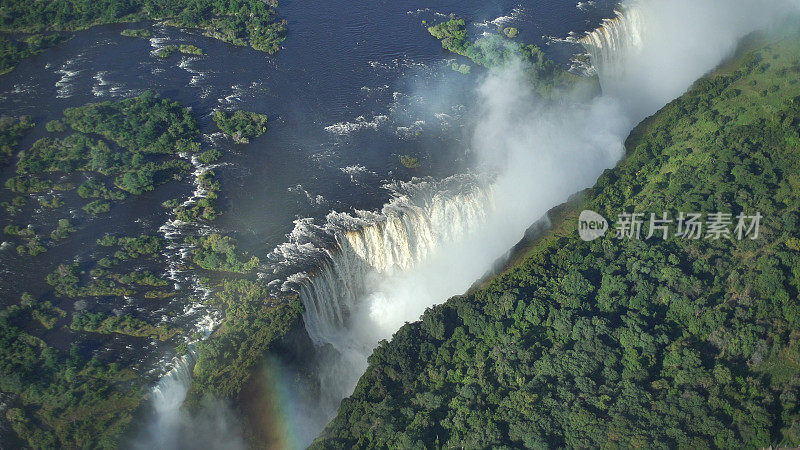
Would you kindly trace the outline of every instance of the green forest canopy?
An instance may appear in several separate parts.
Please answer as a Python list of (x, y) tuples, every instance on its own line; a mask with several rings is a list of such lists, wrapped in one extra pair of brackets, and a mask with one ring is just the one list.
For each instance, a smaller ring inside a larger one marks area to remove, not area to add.
[(0, 37), (0, 74), (10, 71), (23, 59), (59, 42), (64, 39), (52, 33), (82, 30), (97, 25), (126, 22), (163, 21), (170, 26), (203, 30), (207, 36), (240, 46), (249, 46), (257, 50), (271, 54), (278, 52), (287, 32), (286, 22), (277, 16), (277, 1), (273, 0), (98, 0), (94, 1), (76, 0), (47, 0), (34, 2), (13, 0), (3, 2), (0, 17), (0, 31), (11, 33), (27, 33), (32, 35), (18, 40)]

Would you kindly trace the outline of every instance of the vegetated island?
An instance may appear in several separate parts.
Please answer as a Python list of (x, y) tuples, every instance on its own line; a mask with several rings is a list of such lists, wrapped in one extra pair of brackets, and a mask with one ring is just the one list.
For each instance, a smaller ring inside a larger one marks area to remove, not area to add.
[(35, 126), (30, 116), (22, 116), (18, 118), (8, 116), (4, 116), (0, 118), (0, 167), (6, 164), (10, 158), (16, 155), (18, 143), (19, 139), (29, 130)]
[(219, 129), (226, 134), (230, 136), (238, 143), (248, 143), (249, 139), (257, 137), (266, 132), (267, 128), (268, 116), (252, 112), (238, 110), (231, 114), (229, 114), (221, 110), (216, 110), (213, 116), (213, 119)]
[[(519, 60), (527, 63), (525, 67), (536, 89), (543, 93), (570, 86), (581, 80), (581, 77), (572, 74), (560, 67), (547, 57), (541, 49), (534, 45), (527, 45), (509, 41), (506, 37), (511, 38), (516, 37), (518, 30), (510, 28), (500, 31), (505, 35), (497, 34), (491, 34), (480, 37), (474, 40), (468, 38), (465, 20), (454, 18), (447, 21), (428, 27), (428, 31), (432, 36), (441, 41), (443, 48), (448, 51), (468, 58), (480, 66), (488, 68), (501, 67), (513, 60)], [(452, 68), (457, 71), (464, 73), (469, 73), (469, 65), (453, 63)]]
[(198, 356), (186, 402), (191, 411), (199, 409), (203, 398), (208, 395), (227, 401), (239, 401), (243, 391), (272, 348), (294, 327), (300, 323), (303, 306), (299, 299), (274, 299), (266, 282), (261, 279), (225, 277), (214, 298), (215, 304), (226, 312), (225, 320), (212, 337), (198, 344)]
[[(19, 303), (0, 310), (0, 388), (7, 396), (9, 408), (4, 415), (19, 441), (33, 448), (63, 448), (67, 447), (116, 448), (125, 434), (134, 414), (147, 392), (143, 378), (131, 369), (130, 362), (106, 357), (87, 356), (79, 343), (81, 334), (89, 333), (102, 335), (117, 334), (146, 339), (169, 340), (181, 330), (169, 325), (152, 324), (128, 314), (120, 316), (88, 311), (74, 311), (70, 323), (67, 312), (48, 301), (43, 301), (23, 292)], [(78, 263), (65, 263), (47, 277), (47, 282), (53, 286), (57, 297), (81, 298), (132, 295), (147, 295), (149, 287), (173, 285), (168, 280), (164, 280), (149, 272), (135, 271), (126, 273), (115, 270), (114, 266), (122, 261), (130, 262), (160, 254), (160, 242), (154, 237), (144, 236), (124, 239), (105, 245), (111, 251), (119, 244), (119, 249), (109, 257), (103, 256), (87, 274)], [(73, 331), (55, 342), (48, 331), (60, 327)], [(68, 351), (59, 350), (66, 344)]]
[[(530, 246), (511, 267), (484, 286), (427, 310), (421, 321), (403, 326), (389, 342), (383, 341), (374, 352), (352, 396), (343, 400), (336, 417), (311, 448), (450, 447), (489, 448), (553, 447), (752, 448), (800, 446), (800, 308), (800, 177), (800, 35), (794, 34), (779, 41), (757, 44), (638, 126), (627, 140), (627, 157), (572, 202), (552, 210), (553, 228)], [(577, 217), (586, 208), (611, 218), (622, 212), (671, 212), (673, 219), (681, 211), (763, 214), (759, 238), (638, 240), (616, 238), (613, 232), (590, 243), (578, 239)]]
[(64, 37), (58, 32), (72, 32), (103, 24), (158, 21), (172, 27), (202, 30), (205, 35), (238, 46), (249, 46), (259, 51), (275, 54), (286, 37), (287, 23), (277, 15), (277, 0), (247, 0), (231, 3), (220, 3), (209, 0), (179, 0), (167, 2), (152, 0), (106, 0), (89, 3), (77, 0), (51, 0), (31, 3), (19, 0), (11, 0), (3, 4), (4, 14), (0, 15), (0, 32), (22, 34), (21, 38), (0, 37), (0, 74), (9, 72), (22, 60), (62, 41)]
[(155, 56), (162, 58), (167, 58), (177, 52), (188, 55), (202, 56), (204, 55), (203, 50), (193, 45), (182, 44), (180, 45), (168, 45), (156, 51)]
[(398, 155), (399, 160), (403, 166), (409, 169), (416, 169), (420, 167), (420, 163), (418, 158), (410, 155)]
[[(5, 181), (5, 188), (17, 195), (11, 202), (3, 204), (12, 223), (6, 227), (6, 233), (19, 239), (18, 253), (36, 255), (44, 250), (47, 232), (35, 230), (32, 225), (17, 222), (18, 218), (30, 216), (37, 205), (59, 210), (67, 197), (73, 202), (83, 202), (82, 210), (89, 216), (108, 213), (113, 204), (154, 189), (161, 184), (189, 175), (191, 163), (178, 155), (182, 152), (193, 153), (199, 149), (197, 124), (188, 111), (174, 102), (160, 98), (149, 91), (138, 97), (117, 102), (106, 102), (65, 109), (63, 119), (47, 123), (46, 128), (52, 134), (34, 142), (29, 149), (20, 152), (14, 168), (14, 175)], [(64, 222), (54, 231), (60, 237), (68, 230), (69, 224)], [(16, 128), (9, 128), (8, 134), (26, 124), (21, 120)]]
[(146, 38), (150, 38), (154, 35), (151, 29), (145, 28), (139, 29), (127, 29), (123, 30), (120, 34), (127, 37)]
[(501, 30), (503, 34), (507, 37), (512, 39), (516, 37), (519, 33), (519, 29), (512, 27), (506, 27)]
[[(32, 323), (40, 323), (42, 331), (62, 326), (77, 334), (124, 335), (135, 338), (175, 342), (178, 353), (187, 351), (186, 344), (174, 341), (186, 331), (168, 324), (152, 324), (128, 314), (120, 315), (87, 311), (74, 312), (70, 322), (66, 311), (23, 293), (19, 303), (0, 311), (0, 389), (11, 396), (6, 417), (18, 439), (34, 448), (87, 447), (117, 448), (128, 431), (135, 413), (147, 396), (149, 386), (130, 366), (130, 361), (84, 357), (77, 342), (70, 344), (68, 353), (58, 350)], [(251, 372), (263, 359), (270, 346), (298, 322), (302, 307), (298, 301), (266, 301), (269, 291), (265, 281), (255, 279), (253, 271), (260, 261), (241, 253), (233, 239), (215, 234), (200, 238), (193, 256), (196, 269), (217, 277), (222, 283), (215, 286), (211, 302), (225, 313), (225, 320), (214, 335), (198, 345), (197, 361), (189, 404), (196, 409), (205, 394), (231, 400), (250, 378)], [(64, 263), (46, 278), (58, 296), (76, 298), (138, 296), (156, 301), (172, 295), (172, 283), (146, 271), (122, 272), (115, 268), (119, 265), (160, 256), (164, 243), (158, 236), (117, 237), (106, 235), (97, 241), (103, 256), (92, 264)], [(72, 419), (63, 421), (65, 414)]]

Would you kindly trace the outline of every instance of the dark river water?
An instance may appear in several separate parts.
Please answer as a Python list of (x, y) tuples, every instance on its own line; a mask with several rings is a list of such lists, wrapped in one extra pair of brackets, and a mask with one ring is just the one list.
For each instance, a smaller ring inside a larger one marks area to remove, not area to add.
[[(476, 23), (468, 29), (475, 36), (503, 25), (520, 29), (518, 40), (539, 45), (555, 60), (566, 64), (579, 47), (560, 40), (593, 28), (613, 13), (614, 1), (587, 2), (547, 0), (346, 1), (284, 1), (280, 3), (279, 14), (288, 21), (290, 32), (282, 50), (274, 56), (220, 42), (195, 33), (154, 25), (154, 39), (127, 38), (119, 35), (126, 25), (101, 26), (75, 34), (71, 40), (25, 61), (10, 74), (0, 77), (0, 114), (31, 115), (39, 125), (60, 117), (63, 109), (95, 101), (114, 100), (137, 95), (148, 88), (192, 108), (202, 127), (204, 148), (218, 147), (225, 155), (222, 166), (216, 169), (222, 184), (223, 215), (212, 227), (235, 236), (245, 248), (263, 259), (290, 234), (299, 218), (323, 219), (331, 211), (376, 210), (389, 199), (390, 191), (380, 188), (389, 181), (431, 176), (437, 178), (468, 170), (474, 89), (482, 74), (476, 66), (468, 76), (449, 69), (451, 61), (469, 62), (443, 51), (439, 42), (429, 35), (423, 22), (438, 23), (452, 14)], [(113, 207), (112, 214), (90, 220), (76, 213), (77, 234), (40, 256), (21, 258), (8, 244), (0, 253), (0, 303), (15, 303), (23, 290), (44, 298), (52, 295), (43, 278), (61, 262), (94, 260), (94, 240), (107, 232), (126, 234), (155, 233), (168, 217), (158, 204), (192, 189), (173, 183)], [(204, 315), (190, 308), (191, 286), (181, 286), (188, 294), (166, 303), (127, 298), (123, 304), (91, 299), (79, 308), (131, 312), (150, 319), (171, 321), (176, 314), (191, 322)], [(236, 145), (218, 133), (209, 115), (219, 109), (256, 111), (270, 116), (269, 132), (246, 145)], [(112, 358), (134, 358), (140, 369), (156, 376), (164, 369), (157, 363), (166, 349), (141, 350), (130, 340), (118, 336), (88, 338), (86, 345)], [(166, 44), (197, 44), (207, 55), (200, 57), (177, 55), (162, 60), (152, 53)], [(62, 212), (37, 211), (35, 216), (14, 219), (16, 223), (44, 224), (66, 215)], [(422, 165), (414, 171), (399, 164), (400, 154), (418, 157)], [(41, 125), (22, 141), (22, 149), (46, 134)], [(52, 299), (69, 312), (76, 307), (72, 300)], [(53, 342), (67, 341), (58, 337), (65, 329), (52, 331)], [(4, 182), (14, 168), (6, 166), (0, 174)], [(3, 188), (0, 201), (8, 201), (13, 195)]]

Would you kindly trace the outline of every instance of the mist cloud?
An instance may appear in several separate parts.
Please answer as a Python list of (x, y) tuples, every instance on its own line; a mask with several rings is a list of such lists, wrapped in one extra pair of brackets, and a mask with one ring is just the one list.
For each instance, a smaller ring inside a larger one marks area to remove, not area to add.
[(658, 1), (651, 0), (623, 2), (623, 13), (636, 31), (617, 67), (601, 75), (604, 93), (622, 102), (633, 120), (640, 120), (645, 116), (653, 113), (668, 101), (679, 96), (697, 79), (709, 72), (734, 51), (741, 38), (757, 30), (768, 30), (775, 27), (783, 18), (800, 10), (800, 3), (796, 0), (680, 0)]

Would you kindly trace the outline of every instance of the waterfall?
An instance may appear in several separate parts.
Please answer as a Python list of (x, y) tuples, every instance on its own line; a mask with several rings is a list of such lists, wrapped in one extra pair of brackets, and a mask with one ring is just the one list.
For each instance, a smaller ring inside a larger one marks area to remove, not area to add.
[(207, 338), (219, 322), (211, 315), (207, 315), (197, 322), (196, 327), (200, 337), (186, 342), (187, 350), (185, 354), (176, 356), (164, 363), (166, 367), (172, 368), (161, 376), (156, 384), (150, 391), (150, 400), (152, 412), (146, 424), (139, 432), (136, 440), (130, 446), (135, 449), (162, 448), (166, 449), (181, 448), (186, 439), (186, 419), (183, 415), (182, 406), (186, 398), (192, 379), (194, 367), (197, 360), (198, 353), (197, 344), (203, 339)]
[(452, 241), (474, 229), (485, 217), (491, 200), (486, 191), (474, 186), (462, 193), (438, 192), (428, 196), (409, 197), (405, 196), (393, 199), (371, 223), (358, 229), (337, 234), (335, 249), (328, 252), (328, 260), (314, 275), (307, 278), (300, 286), (300, 295), (306, 310), (304, 318), (308, 332), (313, 341), (319, 345), (330, 343), (336, 346), (342, 329), (347, 326), (348, 317), (376, 284), (378, 277), (388, 277), (396, 273), (406, 271), (425, 259), (443, 243)]
[(157, 437), (159, 448), (178, 448), (181, 421), (180, 409), (186, 397), (192, 377), (193, 366), (196, 361), (195, 349), (193, 349), (180, 357), (174, 368), (162, 377), (152, 391), (152, 398), (155, 417), (151, 425), (155, 431), (151, 435)]
[(140, 431), (135, 440), (125, 447), (137, 450), (202, 448), (240, 450), (246, 447), (234, 414), (224, 402), (208, 398), (203, 399), (199, 410), (191, 413), (181, 408), (187, 395), (192, 378), (193, 369), (197, 359), (197, 350), (192, 342), (186, 354), (177, 358), (172, 369), (163, 376), (151, 392), (151, 401), (153, 412), (148, 422)]
[(305, 307), (304, 322), (308, 334), (320, 351), (318, 375), (321, 392), (320, 404), (328, 417), (334, 413), (340, 400), (351, 393), (358, 378), (365, 370), (367, 357), (380, 340), (388, 338), (406, 320), (416, 320), (424, 310), (409, 304), (403, 305), (401, 314), (389, 313), (381, 306), (393, 292), (387, 284), (404, 276), (426, 262), (444, 246), (453, 243), (482, 225), (492, 208), (492, 196), (486, 182), (470, 175), (457, 175), (443, 180), (417, 179), (405, 183), (399, 182), (383, 186), (393, 192), (392, 199), (377, 212), (356, 211), (351, 214), (331, 212), (321, 226), (308, 219), (297, 220), (288, 242), (277, 248), (271, 257), (274, 262), (294, 269), (305, 266), (309, 270), (288, 276), (282, 288), (298, 293)]
[(193, 368), (196, 361), (196, 352), (194, 347), (184, 355), (178, 358), (173, 368), (159, 379), (157, 384), (151, 389), (151, 398), (153, 413), (146, 426), (140, 431), (138, 439), (132, 444), (132, 448), (143, 449), (155, 447), (160, 448), (178, 448), (181, 440), (181, 407), (186, 397), (192, 377)]
[(754, 31), (774, 29), (780, 19), (798, 9), (797, 0), (771, 0), (765, 1), (739, 0), (622, 0), (614, 18), (605, 20), (599, 27), (578, 40), (590, 55), (593, 67), (597, 71), (604, 96), (619, 100), (632, 119), (642, 118), (654, 113), (668, 101), (682, 94), (696, 80), (712, 69), (725, 57), (733, 52), (741, 38)]
[(590, 32), (578, 41), (587, 51), (591, 57), (591, 61), (604, 87), (608, 85), (609, 81), (619, 80), (624, 77), (625, 60), (631, 52), (639, 51), (643, 45), (644, 31), (642, 11), (638, 3), (634, 2), (626, 2), (620, 10), (615, 11), (615, 18), (605, 19), (600, 27)]

